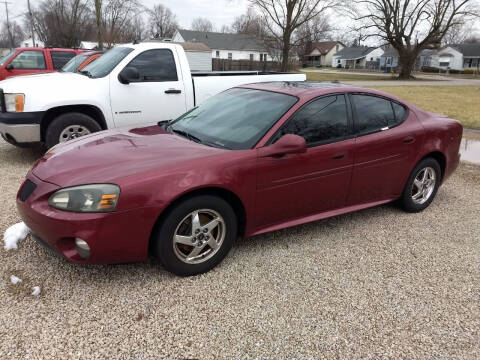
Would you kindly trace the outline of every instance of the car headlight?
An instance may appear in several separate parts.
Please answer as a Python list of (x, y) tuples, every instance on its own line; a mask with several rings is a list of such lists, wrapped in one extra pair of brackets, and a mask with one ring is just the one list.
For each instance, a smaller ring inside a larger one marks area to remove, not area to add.
[(120, 189), (117, 185), (109, 184), (92, 184), (65, 188), (57, 191), (50, 196), (48, 200), (49, 205), (57, 209), (74, 212), (111, 212), (115, 210), (118, 200)]
[(10, 94), (6, 93), (8, 94), (4, 94), (6, 109), (7, 112), (23, 112), (24, 110), (25, 96), (24, 94)]

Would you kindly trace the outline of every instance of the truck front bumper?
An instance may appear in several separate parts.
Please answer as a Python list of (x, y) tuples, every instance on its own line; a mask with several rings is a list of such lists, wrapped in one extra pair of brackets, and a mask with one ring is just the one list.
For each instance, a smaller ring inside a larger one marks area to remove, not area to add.
[(33, 143), (37, 143), (41, 141), (41, 136), (40, 125), (44, 112), (30, 112), (18, 113), (0, 112), (0, 134), (6, 141), (15, 145)]

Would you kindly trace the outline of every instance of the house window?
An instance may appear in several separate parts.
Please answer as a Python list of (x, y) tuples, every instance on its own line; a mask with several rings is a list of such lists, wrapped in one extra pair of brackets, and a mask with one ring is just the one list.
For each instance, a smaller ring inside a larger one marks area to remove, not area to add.
[(391, 64), (392, 60), (392, 58), (391, 57), (387, 57), (386, 60), (386, 64), (389, 65)]
[(217, 50), (216, 53), (216, 57), (219, 58), (220, 56), (220, 51)]
[(269, 54), (264, 54), (264, 61), (267, 61), (267, 55)]
[(370, 61), (374, 61), (374, 59), (375, 58), (371, 57)]
[(263, 61), (263, 54), (260, 54), (260, 61)]
[(250, 54), (250, 61), (253, 61), (254, 59), (254, 54)]
[(339, 46), (337, 43), (336, 48), (336, 52), (340, 51), (339, 50)]
[(232, 60), (232, 53), (228, 53), (228, 59), (231, 60)]

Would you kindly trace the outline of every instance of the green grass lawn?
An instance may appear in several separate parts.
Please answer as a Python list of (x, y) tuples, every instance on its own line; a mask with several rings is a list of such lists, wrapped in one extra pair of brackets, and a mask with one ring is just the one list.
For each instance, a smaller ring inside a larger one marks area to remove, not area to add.
[(459, 120), (466, 127), (480, 129), (480, 87), (476, 86), (374, 86), (374, 88), (390, 93), (416, 105), (427, 111), (445, 114), (450, 117)]

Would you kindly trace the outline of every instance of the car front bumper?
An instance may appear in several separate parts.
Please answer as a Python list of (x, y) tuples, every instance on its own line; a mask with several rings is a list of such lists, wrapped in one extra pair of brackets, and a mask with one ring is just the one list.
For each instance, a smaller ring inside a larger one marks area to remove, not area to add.
[[(82, 264), (100, 264), (144, 261), (148, 255), (149, 240), (158, 215), (158, 209), (152, 208), (142, 208), (118, 212), (104, 213), (76, 213), (57, 210), (49, 206), (47, 201), (50, 195), (60, 188), (56, 185), (42, 181), (29, 172), (27, 179), (35, 183), (36, 187), (23, 202), (19, 197), (22, 187), (17, 196), (17, 207), (22, 218), (26, 225), (31, 229), (33, 237), (55, 252), (60, 254), (69, 261)], [(79, 238), (87, 242), (90, 248), (90, 256), (85, 259), (80, 256), (75, 245), (75, 238)]]
[(40, 125), (44, 112), (32, 112), (18, 113), (0, 112), (0, 134), (5, 140), (15, 145), (25, 143), (36, 143), (41, 141), (41, 136)]

